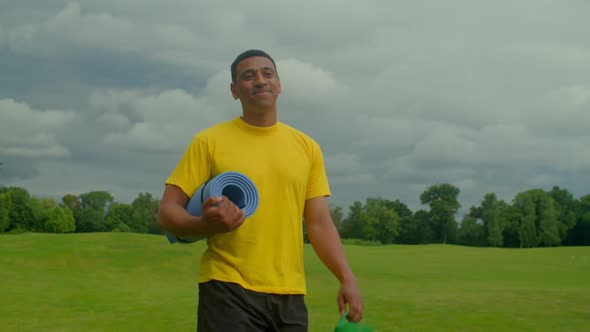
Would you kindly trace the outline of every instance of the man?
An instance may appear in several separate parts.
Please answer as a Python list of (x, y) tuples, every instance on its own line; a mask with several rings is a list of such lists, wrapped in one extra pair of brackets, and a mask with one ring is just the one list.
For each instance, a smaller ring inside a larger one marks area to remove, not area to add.
[[(306, 291), (303, 259), (302, 216), (306, 224), (309, 239), (316, 253), (340, 282), (337, 304), (341, 314), (348, 312), (347, 319), (359, 322), (362, 318), (362, 298), (356, 280), (347, 262), (339, 236), (330, 216), (327, 199), (330, 194), (322, 153), (317, 143), (301, 132), (277, 120), (277, 99), (281, 91), (281, 85), (274, 60), (265, 52), (258, 50), (248, 50), (237, 57), (231, 66), (232, 81), (230, 87), (233, 98), (241, 101), (242, 115), (199, 132), (193, 138), (177, 166), (166, 181), (166, 186), (161, 202), (158, 221), (163, 229), (178, 237), (206, 236), (208, 246), (201, 260), (199, 279), (198, 331), (308, 331), (308, 316), (304, 298)], [(244, 212), (225, 197), (212, 197), (203, 202), (201, 217), (191, 216), (185, 209), (190, 197), (199, 186), (209, 179), (227, 171), (237, 171), (249, 177), (257, 187), (259, 195), (259, 205), (255, 213), (246, 220)]]

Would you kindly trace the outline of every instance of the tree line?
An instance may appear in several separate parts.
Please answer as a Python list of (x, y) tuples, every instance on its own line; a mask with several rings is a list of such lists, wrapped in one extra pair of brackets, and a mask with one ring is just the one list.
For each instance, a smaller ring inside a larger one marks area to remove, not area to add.
[(339, 206), (331, 206), (332, 217), (342, 238), (359, 239), (373, 243), (388, 244), (415, 244), (444, 243), (483, 247), (500, 247), (523, 248), (558, 246), (590, 246), (590, 194), (577, 199), (568, 190), (555, 186), (550, 190), (532, 189), (518, 193), (510, 203), (498, 198), (494, 192), (485, 194), (478, 206), (470, 206), (467, 213), (457, 220), (456, 215), (461, 206), (458, 200), (460, 189), (453, 185), (444, 183), (430, 186), (420, 196), (420, 202), (425, 208), (413, 212), (402, 201), (379, 198), (367, 198), (365, 202), (356, 201), (350, 206), (347, 216)]
[[(441, 243), (477, 246), (528, 248), (543, 246), (590, 246), (590, 194), (576, 199), (567, 189), (555, 187), (548, 191), (532, 189), (518, 193), (510, 203), (500, 199), (493, 193), (486, 193), (478, 205), (470, 207), (467, 213), (458, 220), (457, 215), (461, 206), (458, 199), (461, 190), (452, 184), (444, 183), (430, 186), (419, 196), (423, 209), (412, 211), (404, 202), (378, 197), (369, 197), (364, 202), (356, 201), (351, 204), (346, 213), (340, 206), (330, 205), (330, 213), (342, 239), (356, 239), (363, 243), (378, 244), (418, 244)], [(149, 234), (163, 234), (156, 221), (160, 201), (148, 193), (141, 193), (129, 204), (117, 202), (110, 193), (103, 191), (93, 191), (79, 195), (65, 194), (60, 201), (49, 198), (40, 198), (32, 195), (25, 189), (18, 187), (0, 187), (0, 233), (37, 232), (58, 233), (109, 232), (131, 232)], [(303, 237), (307, 241), (306, 232)]]
[(117, 202), (111, 194), (105, 191), (94, 191), (77, 195), (68, 194), (62, 197), (60, 202), (50, 198), (40, 198), (33, 196), (25, 189), (17, 187), (5, 187), (0, 189), (0, 233), (40, 232), (51, 233), (117, 232), (128, 232), (158, 234), (162, 233), (156, 222), (159, 201), (148, 193), (139, 194), (131, 204)]

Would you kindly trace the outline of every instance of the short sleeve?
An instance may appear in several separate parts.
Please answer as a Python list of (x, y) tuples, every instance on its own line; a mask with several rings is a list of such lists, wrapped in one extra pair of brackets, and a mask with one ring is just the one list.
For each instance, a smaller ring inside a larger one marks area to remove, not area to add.
[(330, 196), (331, 194), (326, 172), (323, 154), (317, 142), (312, 141), (311, 158), (311, 167), (308, 182), (307, 192), (306, 195), (306, 199), (310, 199), (315, 197), (324, 196)]
[(203, 136), (195, 135), (177, 164), (169, 176), (165, 181), (165, 184), (177, 185), (187, 196), (191, 197), (198, 188), (209, 179), (210, 173), (210, 158), (207, 140)]

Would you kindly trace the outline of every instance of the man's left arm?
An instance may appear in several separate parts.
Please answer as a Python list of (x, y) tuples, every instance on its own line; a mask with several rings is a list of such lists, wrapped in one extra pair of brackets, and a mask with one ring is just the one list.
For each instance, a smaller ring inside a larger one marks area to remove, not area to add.
[(322, 196), (308, 199), (305, 204), (305, 211), (304, 215), (307, 228), (308, 237), (317, 255), (330, 271), (336, 276), (340, 283), (340, 287), (337, 298), (340, 312), (342, 315), (346, 310), (347, 303), (349, 307), (349, 312), (347, 318), (352, 321), (360, 321), (362, 317), (363, 306), (361, 294), (355, 277), (348, 264), (339, 234), (332, 220), (327, 202), (327, 198)]

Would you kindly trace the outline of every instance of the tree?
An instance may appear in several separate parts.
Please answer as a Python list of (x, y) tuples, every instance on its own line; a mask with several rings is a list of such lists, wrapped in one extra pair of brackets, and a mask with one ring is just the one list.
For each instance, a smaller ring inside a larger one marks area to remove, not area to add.
[(0, 193), (0, 233), (7, 231), (10, 225), (10, 219), (9, 212), (12, 208), (12, 204), (10, 196), (8, 193), (4, 192), (5, 193)]
[(520, 229), (521, 246), (528, 247), (534, 247), (541, 243), (547, 246), (555, 245), (559, 245), (561, 241), (557, 213), (555, 207), (555, 202), (550, 194), (540, 189), (533, 189), (517, 194), (514, 201), (514, 206), (520, 209), (523, 216), (522, 223)]
[(439, 235), (435, 230), (435, 226), (431, 220), (431, 217), (429, 212), (425, 210), (419, 210), (414, 213), (413, 219), (416, 229), (416, 243), (421, 244), (434, 243), (438, 241)]
[(32, 209), (30, 205), (30, 200), (31, 198), (29, 192), (25, 189), (17, 187), (9, 187), (6, 192), (10, 197), (11, 204), (10, 206), (9, 215), (10, 223), (7, 229), (8, 231), (17, 229), (20, 230), (32, 230), (34, 222), (34, 217)]
[(568, 234), (568, 240), (569, 244), (573, 245), (584, 246), (590, 245), (590, 194), (580, 197), (579, 201), (577, 205), (578, 207), (576, 211), (576, 224)]
[(336, 205), (331, 203), (329, 207), (331, 218), (337, 230), (341, 231), (343, 219), (343, 212), (342, 208)]
[(554, 200), (558, 223), (560, 240), (566, 243), (569, 232), (575, 227), (577, 220), (577, 216), (576, 212), (579, 208), (579, 203), (567, 189), (562, 189), (555, 185), (549, 193), (549, 194)]
[(554, 199), (550, 196), (545, 196), (539, 201), (540, 219), (540, 230), (539, 241), (546, 246), (552, 246), (559, 245), (561, 242), (560, 231), (559, 227), (557, 214), (556, 210), (554, 206)]
[(417, 239), (420, 235), (418, 233), (417, 235), (418, 225), (414, 222), (413, 213), (408, 206), (399, 200), (393, 201), (386, 201), (387, 206), (395, 211), (398, 216), (399, 220), (399, 228), (398, 235), (395, 242), (399, 243), (410, 244), (417, 243)]
[(485, 246), (487, 243), (485, 236), (484, 228), (482, 224), (477, 221), (478, 219), (473, 216), (469, 214), (466, 214), (461, 222), (461, 225), (458, 231), (458, 243), (462, 245), (473, 246)]
[(46, 227), (47, 216), (50, 214), (49, 211), (57, 206), (57, 202), (50, 198), (40, 198), (32, 196), (30, 200), (30, 204), (34, 219), (31, 230), (33, 231), (40, 232), (45, 231)]
[(81, 205), (84, 208), (88, 207), (93, 209), (102, 211), (104, 214), (108, 210), (109, 206), (114, 202), (114, 197), (109, 193), (105, 191), (93, 191), (87, 193), (81, 194), (79, 197)]
[(523, 221), (523, 214), (520, 209), (512, 205), (507, 205), (502, 208), (501, 214), (501, 218), (504, 224), (503, 234), (502, 232), (503, 242), (505, 247), (520, 247), (520, 227)]
[(504, 225), (500, 218), (501, 212), (501, 204), (494, 193), (487, 193), (484, 197), (484, 199), (481, 204), (481, 217), (484, 223), (484, 230), (486, 234), (488, 245), (496, 247), (501, 247), (503, 244), (503, 236), (502, 234)]
[(100, 232), (105, 230), (104, 217), (110, 206), (114, 201), (113, 197), (110, 193), (103, 191), (94, 191), (79, 195), (80, 204), (78, 209), (74, 213), (76, 221), (76, 232)]
[(89, 232), (100, 232), (105, 231), (105, 227), (104, 220), (105, 215), (103, 211), (94, 209), (89, 207), (86, 207), (81, 209), (79, 216), (75, 218), (76, 226), (76, 232), (82, 233)]
[(131, 221), (134, 212), (132, 206), (128, 204), (119, 203), (115, 202), (111, 206), (108, 212), (105, 217), (105, 231), (126, 231), (131, 229), (127, 223)]
[(45, 231), (55, 233), (66, 233), (75, 232), (75, 222), (73, 214), (71, 210), (65, 207), (61, 206), (55, 206), (49, 209), (43, 211), (45, 223), (44, 226)]
[(515, 199), (515, 204), (520, 210), (522, 214), (522, 221), (519, 228), (519, 232), (520, 248), (526, 248), (535, 247), (538, 242), (537, 238), (536, 215), (536, 211), (535, 204), (532, 197), (526, 193), (518, 193)]
[(428, 204), (430, 208), (429, 215), (433, 224), (436, 233), (439, 239), (443, 243), (447, 243), (448, 238), (456, 233), (457, 228), (457, 224), (454, 216), (460, 207), (460, 203), (458, 201), (459, 189), (453, 185), (444, 183), (431, 186), (420, 195), (421, 204)]
[(62, 197), (62, 206), (64, 206), (68, 208), (73, 212), (80, 207), (81, 203), (80, 199), (76, 196), (71, 194), (67, 194)]
[(413, 214), (409, 207), (398, 199), (394, 201), (388, 201), (390, 200), (385, 201), (386, 206), (391, 209), (395, 210), (400, 219), (405, 218), (410, 218)]
[(392, 202), (382, 198), (367, 198), (365, 204), (355, 201), (349, 208), (349, 213), (346, 219), (343, 220), (340, 230), (342, 238), (354, 238), (383, 243), (393, 243), (399, 233), (399, 218), (393, 206)]
[(363, 205), (360, 201), (354, 201), (350, 206), (348, 215), (344, 221), (343, 219), (341, 234), (342, 238), (355, 238), (359, 239), (363, 238), (363, 223), (361, 213), (362, 215)]
[(150, 193), (142, 193), (131, 204), (133, 211), (130, 222), (127, 223), (133, 232), (144, 233), (161, 234), (161, 230), (157, 224), (157, 215), (159, 207), (159, 201), (154, 198)]
[(393, 243), (399, 231), (399, 217), (393, 208), (389, 207), (386, 200), (379, 198), (368, 198), (366, 201), (362, 214), (361, 214), (363, 222), (363, 232), (364, 238), (373, 241), (378, 241), (386, 244)]
[(79, 197), (75, 195), (71, 194), (67, 194), (62, 197), (62, 203), (59, 205), (70, 210), (74, 217), (76, 232), (81, 232), (86, 231), (81, 227), (84, 223), (82, 219), (82, 210), (83, 210), (81, 201)]

